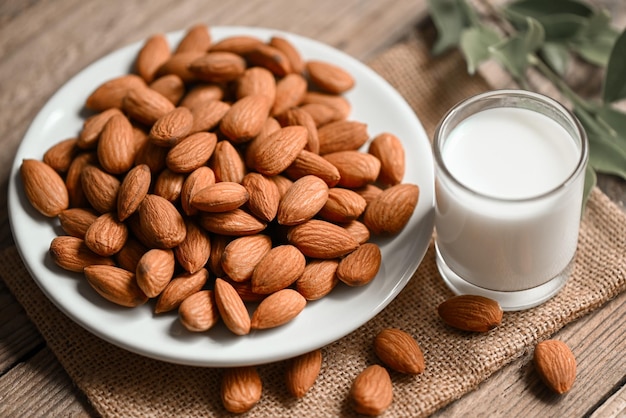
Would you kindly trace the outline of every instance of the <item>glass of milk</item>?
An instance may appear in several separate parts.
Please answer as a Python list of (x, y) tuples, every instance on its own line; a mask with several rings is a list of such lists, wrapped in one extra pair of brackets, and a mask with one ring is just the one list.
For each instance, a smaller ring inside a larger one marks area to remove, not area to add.
[(477, 294), (497, 300), (504, 310), (522, 310), (541, 304), (556, 294), (565, 283), (570, 273), (576, 251), (581, 214), (585, 171), (588, 158), (588, 146), (585, 132), (575, 117), (559, 103), (545, 96), (521, 90), (498, 90), (472, 97), (458, 104), (442, 119), (435, 133), (433, 147), (436, 169), (436, 229), (435, 240), (438, 268), (446, 284), (455, 294)]

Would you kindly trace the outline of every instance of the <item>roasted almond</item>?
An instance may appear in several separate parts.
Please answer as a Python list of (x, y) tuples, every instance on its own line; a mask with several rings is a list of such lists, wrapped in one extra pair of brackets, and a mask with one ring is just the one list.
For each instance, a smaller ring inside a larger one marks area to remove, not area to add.
[(143, 200), (139, 208), (139, 221), (142, 232), (155, 248), (173, 248), (180, 244), (184, 239), (186, 235), (186, 228), (183, 218), (174, 205), (164, 198), (153, 194), (148, 194)]
[(302, 105), (313, 104), (323, 104), (333, 109), (336, 113), (333, 119), (338, 120), (347, 119), (351, 112), (351, 103), (343, 96), (314, 91), (308, 91), (302, 101)]
[(33, 207), (41, 214), (48, 217), (54, 217), (69, 207), (69, 195), (65, 183), (61, 177), (52, 167), (41, 161), (33, 159), (24, 159), (21, 164), (20, 171), (21, 178), (26, 196)]
[(248, 201), (249, 195), (245, 187), (238, 183), (232, 182), (219, 182), (198, 191), (193, 197), (191, 201), (191, 205), (196, 208), (205, 212), (225, 212), (233, 210), (240, 207)]
[(308, 133), (307, 145), (306, 145), (305, 149), (315, 154), (319, 154), (319, 141), (316, 123), (311, 115), (304, 110), (298, 107), (292, 107), (277, 115), (276, 118), (282, 126), (287, 126), (298, 125), (303, 126), (307, 129)]
[(370, 154), (354, 150), (347, 150), (345, 151), (339, 151), (327, 154), (324, 154), (324, 158), (336, 167), (340, 174), (340, 179), (336, 185), (349, 188), (357, 188), (365, 186), (366, 184), (374, 182), (378, 177), (380, 170), (380, 161), (374, 156)]
[(317, 349), (290, 359), (287, 363), (285, 378), (286, 385), (288, 392), (297, 398), (302, 398), (315, 383), (321, 370), (322, 362), (322, 354), (321, 350)]
[(189, 71), (202, 81), (214, 83), (223, 83), (233, 81), (242, 75), (246, 68), (246, 62), (241, 56), (230, 52), (209, 52), (193, 60), (189, 65)]
[(360, 244), (370, 241), (371, 235), (369, 229), (361, 221), (355, 220), (341, 225), (342, 227), (348, 231), (356, 240)]
[(85, 106), (89, 109), (97, 111), (104, 111), (111, 108), (122, 108), (124, 99), (129, 91), (146, 87), (146, 83), (140, 76), (132, 74), (128, 74), (111, 79), (101, 84), (90, 94), (86, 100)]
[(388, 185), (395, 185), (401, 183), (405, 172), (405, 155), (404, 148), (400, 140), (394, 135), (390, 133), (383, 133), (376, 136), (369, 145), (368, 152), (378, 158), (381, 163), (381, 167), (378, 179), (380, 183)]
[(96, 264), (101, 265), (115, 265), (114, 261), (109, 257), (105, 257), (97, 255), (87, 247), (83, 239), (70, 236), (58, 236), (51, 241), (49, 252), (53, 261), (60, 267), (66, 270), (74, 272), (82, 273), (85, 267)]
[(242, 179), (242, 184), (248, 192), (249, 198), (247, 204), (248, 209), (257, 217), (263, 221), (268, 222), (272, 221), (276, 216), (281, 196), (277, 185), (272, 179), (255, 172), (250, 172)]
[(137, 72), (143, 79), (147, 83), (152, 83), (159, 68), (164, 62), (168, 60), (171, 55), (170, 46), (164, 34), (155, 34), (147, 39), (144, 43), (137, 56), (135, 63), (135, 67)]
[(307, 144), (308, 133), (305, 127), (299, 126), (286, 126), (271, 134), (263, 141), (258, 144), (253, 155), (251, 155), (252, 168), (261, 173), (270, 176), (279, 174), (292, 164), (299, 154)]
[(350, 390), (350, 396), (353, 402), (353, 408), (357, 413), (372, 416), (376, 416), (382, 414), (391, 404), (393, 400), (393, 391), (391, 379), (386, 369), (379, 365), (371, 365), (362, 371), (354, 380)]
[(217, 181), (226, 181), (238, 183), (241, 183), (246, 173), (246, 166), (244, 161), (238, 150), (227, 140), (222, 140), (217, 143), (209, 165), (213, 170)]
[(553, 391), (559, 394), (563, 394), (569, 391), (575, 382), (576, 376), (576, 360), (571, 350), (563, 341), (557, 340), (544, 340), (536, 345), (533, 357), (536, 370), (544, 383)]
[(405, 331), (394, 328), (387, 328), (377, 334), (374, 341), (374, 350), (379, 359), (386, 365), (392, 369), (401, 373), (412, 374), (418, 374), (423, 372), (425, 368), (425, 364), (423, 354), (416, 340), (409, 334)]
[(136, 279), (138, 285), (148, 297), (152, 298), (158, 296), (165, 288), (172, 278), (175, 270), (175, 259), (173, 251), (169, 249), (161, 249), (155, 248), (148, 251), (142, 256), (138, 263), (136, 270)]
[(366, 143), (369, 138), (367, 129), (367, 125), (361, 122), (349, 120), (340, 120), (325, 125), (318, 128), (319, 148), (319, 153), (323, 155), (341, 151), (352, 151), (357, 150)]
[(144, 164), (136, 166), (127, 173), (120, 185), (117, 200), (117, 214), (120, 221), (124, 221), (136, 211), (149, 190), (151, 182), (151, 175), (149, 167)]
[(208, 132), (197, 132), (186, 137), (170, 149), (166, 157), (166, 165), (171, 171), (179, 173), (189, 173), (202, 166), (208, 162), (214, 151), (217, 143), (217, 137), (214, 133)]
[(101, 133), (104, 127), (110, 118), (116, 115), (123, 115), (119, 108), (113, 107), (91, 116), (84, 121), (76, 145), (82, 149), (91, 149), (96, 147)]
[(279, 204), (277, 215), (278, 223), (284, 225), (296, 225), (313, 218), (326, 203), (329, 195), (329, 190), (327, 184), (320, 178), (312, 175), (308, 175), (296, 180), (282, 197)]
[(156, 303), (154, 312), (157, 314), (170, 311), (178, 308), (184, 299), (200, 291), (204, 286), (208, 278), (208, 271), (204, 268), (192, 273), (183, 273), (173, 278), (160, 294)]
[(176, 259), (182, 268), (188, 272), (193, 273), (202, 269), (207, 263), (211, 253), (211, 243), (210, 238), (206, 232), (196, 224), (196, 222), (190, 219), (185, 220), (186, 232), (185, 239), (177, 246), (174, 249)]
[(216, 304), (223, 322), (230, 331), (237, 335), (247, 335), (250, 331), (250, 317), (246, 307), (243, 301), (233, 286), (221, 278), (217, 278), (215, 282), (214, 292)]
[(180, 197), (182, 209), (186, 215), (190, 216), (197, 213), (197, 209), (191, 205), (191, 201), (197, 192), (215, 183), (215, 175), (212, 169), (206, 166), (203, 166), (198, 168), (188, 175), (183, 184)]
[(186, 178), (185, 174), (174, 172), (166, 168), (159, 174), (154, 182), (153, 194), (160, 196), (173, 203), (177, 204), (181, 194), (183, 185)]
[(271, 111), (271, 115), (279, 115), (291, 108), (297, 106), (302, 102), (307, 90), (307, 81), (302, 75), (295, 73), (290, 73), (279, 80), (276, 84), (276, 88), (275, 99)]
[(287, 235), (288, 241), (295, 246), (306, 256), (321, 259), (331, 259), (343, 256), (355, 250), (359, 245), (358, 243), (350, 233), (340, 226), (326, 221), (312, 219), (299, 225), (290, 228)]
[(69, 208), (59, 213), (58, 218), (61, 226), (64, 232), (69, 235), (83, 239), (87, 230), (92, 223), (97, 219), (98, 215), (90, 209), (82, 208)]
[(341, 177), (337, 168), (327, 160), (321, 156), (313, 152), (306, 150), (301, 151), (293, 162), (284, 172), (291, 179), (296, 180), (307, 175), (314, 175), (322, 179), (330, 187), (334, 187), (339, 181)]
[(81, 176), (81, 183), (82, 189), (87, 199), (93, 208), (100, 213), (105, 213), (115, 211), (117, 207), (117, 199), (121, 182), (114, 176), (105, 172), (97, 167), (92, 165), (87, 165), (82, 169)]
[(308, 300), (317, 300), (322, 298), (332, 291), (339, 281), (336, 274), (338, 264), (338, 260), (310, 260), (307, 264), (302, 274), (295, 283), (297, 291), (301, 294)]
[(214, 295), (212, 290), (201, 290), (184, 299), (180, 304), (178, 308), (179, 319), (182, 325), (188, 330), (192, 332), (203, 332), (212, 328), (219, 321), (219, 314), (215, 304)]
[(486, 297), (475, 295), (460, 295), (452, 297), (441, 303), (438, 307), (438, 314), (445, 323), (452, 327), (460, 330), (476, 332), (487, 332), (497, 327), (502, 322), (503, 312), (498, 302)]
[(78, 153), (77, 142), (78, 142), (77, 138), (68, 138), (55, 144), (44, 153), (43, 162), (47, 164), (59, 173), (65, 173), (69, 168), (74, 158)]
[(302, 104), (299, 108), (311, 115), (312, 118), (318, 128), (329, 123), (336, 121), (341, 120), (343, 117), (342, 113), (335, 108), (323, 103), (305, 103), (307, 104)]
[(236, 101), (230, 108), (223, 117), (220, 124), (220, 129), (229, 139), (235, 143), (247, 142), (258, 135), (262, 129), (266, 121), (269, 114), (271, 103), (266, 95), (255, 94), (243, 97)]
[(379, 271), (382, 260), (382, 255), (380, 249), (376, 243), (365, 243), (360, 245), (357, 249), (344, 257), (339, 263), (336, 274), (341, 281), (350, 286), (361, 286), (371, 282)]
[(128, 230), (125, 224), (117, 219), (115, 213), (110, 212), (99, 216), (89, 227), (85, 234), (85, 244), (95, 253), (102, 256), (111, 256), (119, 252), (124, 245), (128, 237)]
[(171, 147), (177, 144), (190, 133), (193, 123), (193, 117), (191, 111), (185, 107), (176, 107), (158, 117), (154, 122), (149, 135), (150, 140), (158, 146)]
[(190, 133), (194, 133), (204, 131), (208, 131), (212, 130), (219, 125), (224, 116), (230, 108), (230, 104), (219, 100), (213, 100), (213, 101), (196, 105), (190, 108), (193, 116), (193, 125)]
[(266, 223), (261, 221), (257, 218), (242, 209), (235, 209), (231, 211), (216, 213), (202, 213), (200, 217), (200, 222), (201, 226), (210, 232), (218, 234), (230, 236), (241, 236), (257, 234), (266, 228)]
[(261, 95), (266, 96), (270, 104), (274, 102), (276, 95), (276, 83), (274, 75), (268, 70), (262, 67), (249, 67), (245, 71), (237, 81), (236, 95), (238, 99), (252, 95)]
[(100, 164), (107, 172), (115, 175), (125, 173), (133, 167), (136, 151), (133, 129), (129, 120), (122, 113), (111, 117), (104, 126), (99, 138), (97, 145), (97, 150), (98, 160)]
[(359, 218), (366, 208), (367, 204), (364, 198), (357, 193), (349, 189), (334, 187), (329, 189), (327, 201), (318, 213), (320, 218), (337, 223), (347, 223)]
[(373, 200), (368, 205), (364, 214), (363, 221), (373, 234), (395, 234), (401, 231), (406, 225), (410, 219), (417, 205), (419, 197), (419, 187), (416, 185), (408, 184), (400, 184), (390, 187), (382, 192)]
[(270, 294), (282, 289), (286, 288), (296, 281), (302, 274), (306, 264), (306, 260), (303, 254), (295, 247), (291, 245), (279, 245), (270, 249), (260, 260), (255, 267), (251, 276), (252, 292), (259, 294)]
[(126, 270), (114, 266), (106, 265), (92, 265), (85, 267), (84, 272), (86, 279), (93, 289), (100, 295), (109, 301), (121, 306), (128, 307), (135, 307), (143, 304), (147, 302), (148, 298), (138, 286), (135, 278), (135, 274)]
[(262, 392), (262, 382), (256, 368), (252, 366), (239, 367), (226, 369), (222, 376), (220, 393), (222, 404), (227, 411), (233, 413), (240, 414), (248, 411), (260, 400)]
[(334, 94), (341, 94), (353, 88), (355, 84), (355, 80), (349, 72), (338, 66), (325, 61), (313, 60), (306, 61), (306, 69), (309, 77), (314, 84), (322, 90)]
[(272, 248), (272, 242), (269, 236), (261, 234), (246, 236), (235, 239), (226, 245), (221, 256), (221, 263), (223, 270), (230, 279), (236, 282), (241, 282), (249, 280), (252, 276), (254, 269), (261, 260)]
[(265, 329), (272, 328), (283, 325), (294, 319), (306, 306), (306, 299), (296, 291), (292, 289), (282, 289), (271, 294), (261, 301), (253, 313), (251, 320), (251, 329)]
[(154, 124), (157, 120), (170, 112), (174, 109), (174, 105), (168, 99), (158, 92), (147, 87), (141, 88), (134, 88), (128, 91), (123, 100), (122, 104), (122, 108), (132, 120), (148, 125)]

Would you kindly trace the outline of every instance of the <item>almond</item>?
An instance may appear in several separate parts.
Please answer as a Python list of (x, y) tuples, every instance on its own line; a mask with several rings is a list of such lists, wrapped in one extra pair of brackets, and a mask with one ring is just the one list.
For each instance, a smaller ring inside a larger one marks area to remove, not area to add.
[(179, 173), (189, 173), (206, 164), (212, 155), (216, 147), (217, 141), (217, 137), (214, 133), (206, 132), (200, 132), (190, 135), (183, 139), (171, 149), (169, 151), (166, 157), (166, 165), (171, 171)]
[(291, 165), (283, 172), (292, 179), (296, 180), (307, 175), (314, 175), (322, 179), (330, 187), (334, 187), (339, 181), (341, 177), (337, 168), (326, 159), (319, 155), (307, 150), (303, 150), (298, 155)]
[(379, 365), (371, 365), (362, 371), (354, 380), (350, 390), (350, 396), (353, 402), (354, 409), (357, 413), (372, 416), (380, 415), (390, 406), (393, 400), (393, 391), (391, 379), (386, 369)]
[(253, 66), (258, 66), (266, 68), (272, 72), (276, 77), (283, 77), (291, 72), (291, 68), (289, 60), (285, 54), (280, 50), (264, 43), (258, 45), (246, 55), (248, 60)]
[(255, 157), (260, 146), (265, 142), (270, 135), (280, 130), (281, 126), (279, 122), (273, 117), (268, 117), (264, 123), (263, 127), (257, 136), (250, 141), (246, 143), (245, 151), (245, 162), (248, 167), (253, 167)]
[(294, 319), (306, 306), (306, 299), (296, 291), (292, 289), (283, 289), (271, 294), (261, 301), (253, 313), (251, 320), (251, 329), (265, 329), (272, 328), (283, 325)]
[(200, 23), (195, 25), (188, 29), (178, 45), (175, 52), (178, 54), (190, 51), (196, 51), (205, 52), (211, 47), (211, 38), (208, 26)]
[(114, 265), (114, 261), (110, 258), (100, 256), (92, 252), (86, 245), (83, 239), (70, 236), (58, 236), (52, 240), (49, 251), (53, 261), (60, 267), (66, 270), (74, 272), (82, 273), (85, 267), (96, 264), (103, 265)]
[(257, 136), (263, 128), (269, 114), (271, 103), (266, 95), (255, 94), (246, 96), (236, 101), (230, 108), (223, 117), (220, 124), (220, 129), (229, 139), (235, 143), (241, 143), (246, 142)]
[(503, 312), (498, 302), (494, 300), (481, 296), (475, 295), (460, 295), (447, 299), (438, 306), (438, 313), (444, 322), (450, 326), (460, 330), (476, 332), (487, 332), (497, 327), (502, 322)]
[(132, 74), (128, 74), (107, 81), (97, 87), (87, 98), (85, 105), (88, 109), (98, 111), (104, 111), (111, 108), (122, 108), (124, 99), (128, 92), (135, 89), (145, 88), (146, 84), (144, 80), (137, 75)]
[(126, 241), (126, 242), (122, 249), (114, 256), (118, 266), (128, 271), (135, 272), (138, 263), (141, 258), (149, 249), (131, 235)]
[(151, 182), (151, 175), (149, 167), (144, 164), (136, 166), (127, 173), (122, 182), (119, 188), (117, 200), (117, 214), (120, 221), (124, 221), (136, 211), (149, 190)]
[(85, 267), (84, 272), (88, 282), (96, 292), (109, 301), (121, 306), (128, 307), (135, 307), (146, 303), (148, 299), (147, 297), (138, 286), (135, 279), (135, 274), (117, 267), (108, 265), (92, 265)]
[(246, 61), (240, 56), (230, 52), (210, 52), (193, 60), (189, 65), (189, 71), (202, 81), (214, 83), (221, 83), (233, 81), (242, 75), (246, 68)]
[(329, 259), (341, 257), (355, 250), (359, 245), (357, 241), (342, 227), (326, 221), (312, 219), (301, 224), (290, 228), (287, 235), (288, 241), (299, 249), (305, 256), (322, 259)]
[(156, 303), (154, 310), (155, 314), (167, 312), (178, 308), (184, 299), (200, 291), (204, 286), (208, 278), (208, 271), (204, 268), (192, 273), (183, 273), (175, 277), (171, 280), (160, 294)]
[(143, 164), (147, 165), (153, 174), (157, 174), (165, 168), (166, 164), (166, 158), (169, 148), (159, 146), (151, 141), (147, 140), (141, 146), (138, 150), (135, 159), (135, 165), (139, 165)]
[(321, 179), (313, 175), (309, 175), (296, 180), (282, 197), (279, 204), (277, 215), (278, 223), (284, 225), (296, 225), (312, 218), (325, 204), (329, 195), (329, 190), (327, 184)]
[(152, 125), (160, 118), (172, 111), (175, 107), (168, 99), (161, 94), (147, 87), (141, 88), (134, 88), (129, 91), (124, 98), (122, 104), (122, 108), (132, 120), (148, 125)]
[(84, 122), (76, 144), (80, 149), (91, 149), (96, 147), (101, 133), (104, 127), (110, 118), (116, 115), (123, 115), (119, 108), (116, 107), (110, 108), (87, 118)]
[(182, 209), (186, 215), (190, 216), (197, 213), (197, 209), (191, 205), (191, 201), (197, 192), (215, 183), (215, 175), (212, 169), (206, 166), (203, 166), (198, 168), (188, 175), (183, 184), (180, 197)]
[(246, 174), (242, 181), (242, 184), (248, 192), (249, 198), (247, 205), (249, 210), (262, 221), (269, 222), (273, 220), (277, 213), (281, 196), (278, 187), (275, 182), (271, 179), (258, 173), (253, 172)]
[(212, 130), (220, 124), (224, 116), (230, 110), (230, 104), (224, 102), (219, 100), (213, 100), (213, 101), (196, 105), (190, 108), (193, 116), (193, 124), (190, 133), (194, 133), (204, 131), (208, 131)]
[(373, 200), (368, 205), (365, 211), (363, 219), (365, 224), (373, 234), (395, 234), (401, 231), (406, 225), (410, 219), (418, 202), (419, 196), (419, 186), (411, 184), (399, 184), (386, 189), (382, 192)]
[(219, 315), (215, 304), (214, 295), (212, 290), (201, 290), (184, 299), (180, 304), (178, 308), (179, 319), (181, 323), (188, 331), (195, 332), (203, 332), (212, 328), (219, 321)]
[(152, 194), (148, 194), (141, 203), (139, 209), (139, 221), (142, 232), (155, 248), (173, 248), (180, 244), (185, 239), (186, 233), (186, 228), (183, 218), (174, 205), (162, 197)]
[(243, 413), (248, 411), (260, 400), (262, 393), (262, 381), (255, 367), (251, 366), (232, 368), (225, 370), (222, 377), (220, 394), (222, 403), (225, 409), (232, 413)]
[(149, 137), (152, 142), (159, 146), (171, 147), (177, 144), (190, 133), (193, 123), (193, 117), (191, 111), (185, 107), (176, 107), (156, 119), (150, 131)]
[(304, 70), (304, 62), (299, 52), (292, 42), (285, 38), (277, 36), (273, 36), (268, 43), (271, 46), (281, 51), (287, 58), (290, 64), (291, 71), (295, 73), (302, 73)]
[(259, 234), (236, 238), (226, 245), (221, 256), (221, 261), (222, 269), (230, 279), (236, 282), (241, 282), (249, 280), (252, 276), (254, 269), (261, 260), (272, 248), (272, 242), (270, 236)]
[(192, 50), (192, 51), (181, 52), (173, 54), (170, 58), (159, 67), (156, 75), (159, 77), (166, 75), (174, 74), (181, 78), (185, 83), (191, 83), (197, 81), (196, 77), (189, 69), (189, 65), (195, 60), (205, 54), (204, 52)]
[(155, 248), (148, 251), (142, 256), (138, 263), (136, 270), (136, 279), (139, 286), (148, 297), (152, 298), (158, 296), (165, 288), (172, 278), (175, 270), (175, 259), (173, 251), (168, 249), (161, 249)]
[(369, 138), (367, 129), (367, 125), (361, 122), (348, 120), (339, 120), (325, 125), (318, 128), (319, 148), (319, 153), (323, 155), (341, 151), (352, 151), (357, 150), (366, 143)]
[(361, 221), (355, 220), (342, 225), (343, 228), (351, 234), (356, 240), (360, 245), (370, 240), (371, 235), (369, 229)]
[(125, 173), (133, 167), (136, 152), (133, 129), (129, 120), (122, 113), (111, 117), (104, 126), (99, 138), (97, 145), (98, 160), (106, 172), (113, 174), (118, 174)]
[(394, 135), (390, 133), (383, 133), (376, 136), (372, 141), (369, 146), (368, 152), (378, 158), (381, 162), (381, 166), (378, 181), (386, 185), (395, 185), (401, 183), (405, 172), (405, 154), (403, 146), (400, 140)]
[(349, 188), (358, 188), (375, 181), (378, 177), (380, 170), (380, 162), (377, 158), (370, 154), (354, 150), (347, 150), (325, 154), (324, 158), (336, 167), (340, 174), (340, 180), (336, 185)]
[(323, 104), (333, 109), (336, 113), (334, 119), (338, 120), (347, 119), (351, 112), (351, 106), (348, 100), (344, 96), (312, 91), (308, 91), (303, 99), (302, 103), (303, 105), (312, 104)]
[(310, 79), (314, 84), (322, 90), (334, 94), (341, 94), (353, 88), (355, 84), (355, 81), (351, 74), (342, 68), (327, 62), (316, 60), (311, 60), (306, 63), (306, 69)]
[(339, 188), (334, 187), (329, 189), (328, 198), (326, 202), (319, 212), (319, 217), (326, 220), (337, 223), (347, 223), (359, 218), (364, 211), (367, 205), (365, 199), (355, 192), (349, 189)]
[(225, 277), (225, 272), (223, 271), (221, 262), (223, 254), (225, 248), (228, 244), (233, 238), (229, 236), (218, 234), (210, 234), (211, 245), (211, 249), (210, 256), (208, 261), (208, 265), (210, 270), (215, 276), (220, 277)]
[(228, 329), (236, 335), (247, 335), (250, 331), (250, 316), (242, 299), (232, 285), (218, 277), (215, 282), (214, 292), (216, 304), (218, 308), (221, 318)]
[(276, 82), (273, 74), (265, 68), (261, 67), (251, 67), (246, 69), (242, 76), (237, 81), (236, 95), (238, 99), (252, 95), (262, 95), (267, 97), (269, 103), (274, 103), (276, 95)]
[(117, 199), (120, 186), (120, 181), (116, 177), (101, 170), (95, 166), (91, 165), (86, 165), (81, 172), (81, 183), (82, 189), (87, 199), (93, 208), (100, 213), (105, 213), (115, 211), (117, 207)]
[(209, 212), (224, 212), (231, 211), (240, 207), (248, 201), (249, 195), (245, 187), (238, 183), (225, 181), (216, 183), (198, 191), (193, 197), (191, 201), (192, 206), (202, 211)]
[(87, 230), (92, 223), (97, 219), (98, 215), (90, 209), (78, 208), (69, 208), (59, 213), (58, 218), (63, 231), (68, 235), (83, 239)]
[(260, 260), (255, 267), (251, 277), (252, 291), (258, 294), (270, 294), (282, 289), (286, 288), (296, 281), (303, 273), (306, 263), (304, 255), (295, 247), (291, 245), (280, 245), (270, 249)]
[(100, 216), (90, 225), (85, 234), (85, 244), (95, 253), (102, 256), (111, 256), (119, 252), (124, 245), (128, 237), (128, 230), (125, 224), (117, 220), (116, 215), (111, 212)]
[(240, 236), (257, 234), (266, 228), (266, 223), (261, 221), (252, 215), (242, 209), (235, 209), (231, 211), (218, 213), (202, 213), (200, 217), (200, 222), (201, 226), (210, 232), (218, 234), (230, 236)]
[(157, 71), (162, 64), (169, 59), (171, 53), (168, 41), (163, 34), (155, 34), (147, 39), (144, 43), (137, 56), (135, 63), (135, 67), (137, 72), (143, 79), (147, 83), (151, 83), (154, 79)]
[(186, 231), (185, 239), (177, 246), (174, 249), (176, 259), (183, 269), (190, 273), (194, 273), (202, 269), (207, 263), (211, 253), (211, 243), (210, 238), (206, 232), (197, 225), (194, 221), (188, 219), (185, 221)]
[(413, 337), (403, 330), (392, 328), (381, 330), (374, 339), (374, 350), (379, 359), (386, 365), (397, 372), (409, 374), (418, 374), (424, 372), (425, 366), (423, 354), (418, 344)]
[(164, 75), (157, 78), (149, 84), (149, 88), (159, 93), (170, 101), (175, 106), (179, 103), (186, 93), (186, 87), (182, 79), (178, 76), (174, 74), (167, 74), (169, 75)]
[(317, 349), (288, 360), (285, 376), (286, 385), (288, 392), (297, 398), (302, 398), (314, 384), (320, 372), (322, 364), (322, 354), (321, 350)]
[(287, 191), (291, 186), (294, 182), (282, 175), (271, 176), (270, 178), (276, 185), (279, 191), (279, 194), (282, 198)]
[(74, 158), (78, 154), (77, 142), (78, 142), (77, 138), (69, 138), (59, 142), (48, 149), (43, 156), (43, 162), (50, 166), (56, 171), (60, 173), (65, 173), (69, 168)]
[(218, 142), (215, 149), (212, 157), (209, 163), (214, 172), (217, 181), (228, 181), (237, 183), (241, 183), (246, 173), (246, 165), (239, 153), (229, 141), (223, 140)]
[(296, 282), (296, 290), (308, 300), (318, 300), (330, 293), (338, 283), (336, 272), (338, 264), (338, 260), (310, 260), (307, 264), (301, 276)]
[(383, 189), (373, 184), (368, 184), (362, 187), (354, 189), (360, 196), (364, 198), (368, 205), (374, 200), (382, 193)]
[(240, 35), (238, 36), (232, 36), (216, 42), (210, 47), (210, 51), (226, 51), (241, 55), (246, 55), (253, 51), (257, 46), (264, 44), (259, 38), (251, 36)]
[(201, 106), (205, 106), (210, 103), (216, 101), (221, 101), (224, 96), (224, 91), (219, 85), (203, 83), (199, 83), (194, 85), (186, 94), (180, 103), (180, 105), (191, 109)]
[(303, 126), (307, 129), (308, 133), (307, 145), (306, 145), (305, 149), (315, 154), (319, 154), (319, 140), (316, 123), (311, 115), (303, 109), (296, 107), (292, 107), (276, 116), (282, 127), (283, 126), (287, 126), (298, 125)]
[(271, 134), (263, 141), (259, 144), (251, 158), (252, 162), (252, 166), (256, 171), (269, 176), (277, 175), (286, 169), (292, 163), (307, 144), (307, 138), (308, 134), (306, 128), (299, 126), (286, 126)]
[(65, 183), (61, 177), (52, 167), (41, 161), (33, 159), (23, 159), (20, 169), (21, 180), (23, 181), (25, 195), (33, 207), (41, 214), (48, 217), (54, 217), (69, 207), (69, 195)]
[(271, 111), (272, 116), (281, 114), (289, 109), (298, 105), (302, 102), (307, 90), (307, 81), (302, 75), (295, 73), (290, 73), (279, 80), (276, 84), (276, 88), (275, 99)]
[(557, 340), (544, 340), (536, 345), (533, 358), (536, 369), (542, 380), (551, 390), (559, 394), (563, 394), (569, 391), (575, 382), (576, 376), (576, 360), (571, 350), (564, 342)]
[(257, 303), (264, 299), (268, 295), (260, 295), (252, 292), (251, 285), (251, 281), (237, 282), (227, 278), (226, 280), (230, 283), (237, 292), (244, 302)]
[(375, 243), (364, 243), (340, 261), (337, 270), (337, 277), (344, 283), (350, 286), (361, 286), (370, 282), (374, 279), (380, 268), (382, 260), (380, 248)]
[[(311, 115), (312, 118), (318, 128), (329, 123), (336, 121), (341, 120), (343, 117), (342, 113), (335, 108), (323, 103), (305, 103), (307, 104), (302, 104), (299, 108)], [(305, 95), (305, 102), (307, 98)]]
[(178, 201), (182, 192), (182, 188), (186, 177), (184, 174), (174, 172), (166, 168), (159, 174), (154, 183), (153, 194), (160, 196), (172, 203), (176, 204)]
[(92, 152), (85, 152), (77, 155), (70, 165), (65, 177), (65, 184), (69, 197), (70, 207), (86, 207), (90, 206), (82, 186), (82, 172), (85, 167), (96, 163), (98, 157)]

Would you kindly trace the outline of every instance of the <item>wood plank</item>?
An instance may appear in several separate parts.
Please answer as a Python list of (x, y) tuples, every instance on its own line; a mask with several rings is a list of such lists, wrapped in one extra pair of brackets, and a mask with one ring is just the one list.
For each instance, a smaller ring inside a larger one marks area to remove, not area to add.
[(622, 417), (626, 416), (626, 386), (623, 386), (612, 396), (592, 414), (591, 413), (590, 418), (601, 418), (618, 417)]

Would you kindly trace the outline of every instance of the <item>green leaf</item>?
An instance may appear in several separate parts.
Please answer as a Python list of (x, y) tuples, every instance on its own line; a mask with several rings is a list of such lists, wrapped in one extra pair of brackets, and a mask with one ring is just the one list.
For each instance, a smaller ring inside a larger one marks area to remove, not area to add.
[(497, 32), (483, 25), (479, 25), (464, 30), (461, 36), (460, 43), (460, 48), (466, 60), (468, 73), (474, 74), (480, 64), (490, 58), (489, 47), (499, 42), (501, 38)]
[(611, 25), (611, 19), (609, 14), (605, 11), (598, 11), (591, 16), (587, 21), (587, 23), (570, 43), (572, 50), (577, 53), (584, 59), (593, 64), (603, 67), (607, 66), (613, 46), (619, 34)]
[(588, 200), (590, 196), (592, 190), (597, 183), (597, 176), (593, 168), (588, 164), (586, 167), (584, 185), (583, 197), (583, 201), (582, 206), (585, 207)]
[(458, 46), (462, 33), (476, 18), (469, 6), (462, 0), (428, 0), (429, 12), (437, 31), (437, 39), (433, 47), (433, 54), (439, 54), (451, 48)]
[(626, 114), (607, 105), (598, 108), (596, 118), (610, 127), (613, 131), (608, 134), (622, 149), (626, 150)]
[(525, 72), (529, 65), (529, 55), (534, 53), (542, 46), (544, 39), (544, 32), (543, 28), (539, 22), (532, 18), (527, 18), (527, 29), (525, 32), (504, 40), (488, 49), (495, 58), (515, 77), (519, 79), (523, 78)]
[(564, 45), (560, 43), (550, 43), (546, 42), (541, 48), (540, 51), (541, 55), (549, 66), (558, 74), (562, 76), (565, 72), (570, 58), (570, 54), (568, 48)]
[(587, 5), (580, 1), (572, 0), (521, 0), (510, 3), (505, 9), (507, 12), (512, 11), (522, 15), (533, 17), (535, 18), (547, 15), (562, 14), (569, 14), (586, 17), (592, 14), (593, 10)]
[(615, 142), (605, 137), (597, 135), (594, 133), (588, 133), (589, 145), (589, 162), (596, 172), (607, 174), (617, 175), (626, 180), (626, 151)]
[(611, 51), (611, 54), (607, 66), (603, 89), (603, 100), (607, 103), (611, 103), (617, 101), (626, 97), (626, 31), (625, 29), (617, 39)]

